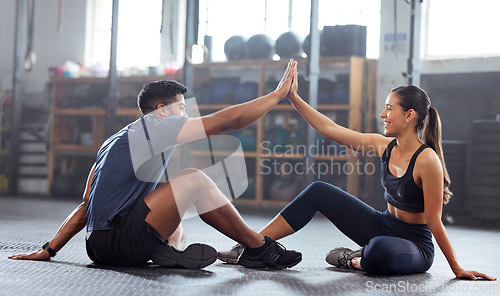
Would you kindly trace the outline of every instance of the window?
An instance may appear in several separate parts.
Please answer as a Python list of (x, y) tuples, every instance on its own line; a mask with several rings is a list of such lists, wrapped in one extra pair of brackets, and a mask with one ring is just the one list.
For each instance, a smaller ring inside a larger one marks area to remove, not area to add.
[(473, 1), (459, 0), (429, 0), (427, 4), (427, 38), (423, 49), (424, 57), (429, 58), (458, 57), (471, 56), (483, 56), (500, 55), (500, 40), (498, 37), (498, 28), (500, 28), (500, 19), (497, 14), (500, 9), (500, 2), (496, 0), (477, 0)]
[[(304, 38), (309, 34), (310, 18), (310, 0), (247, 0), (243, 1), (225, 0), (200, 0), (199, 37), (198, 43), (202, 44), (204, 35), (213, 36), (212, 55), (214, 61), (224, 61), (225, 57), (223, 49), (225, 41), (233, 35), (242, 35), (248, 38), (256, 34), (265, 33), (275, 40), (283, 33), (292, 30)], [(136, 68), (142, 69), (160, 64), (161, 42), (162, 0), (121, 0), (119, 6), (119, 19), (117, 65), (119, 71), (124, 71)], [(367, 26), (367, 56), (371, 58), (377, 58), (379, 49), (380, 11), (380, 1), (370, 0), (320, 0), (319, 15), (319, 28), (328, 25), (336, 25), (355, 24)], [(105, 71), (109, 68), (110, 38), (112, 6), (112, 0), (88, 0), (87, 16), (86, 51), (85, 65)]]
[[(276, 40), (281, 34), (290, 30), (304, 37), (308, 35), (310, 30), (310, 0), (264, 0), (242, 1), (220, 0), (200, 0), (200, 10), (199, 43), (203, 44), (203, 35), (209, 35), (213, 37), (213, 50), (212, 55), (214, 61), (221, 61), (226, 59), (223, 51), (225, 40), (234, 35), (242, 35), (248, 38), (255, 34), (264, 33)], [(319, 7), (319, 22), (318, 26), (321, 30), (326, 25), (338, 25), (355, 24), (367, 26), (367, 56), (371, 58), (377, 58), (379, 50), (380, 14), (380, 1), (368, 0), (353, 0), (349, 1), (339, 0), (320, 0)]]
[[(161, 34), (162, 0), (146, 0), (142, 1), (126, 0), (121, 0), (119, 6), (118, 40), (117, 51), (117, 68), (121, 71), (137, 68), (145, 68), (149, 66), (156, 66), (160, 63)], [(87, 12), (88, 17), (87, 24), (86, 55), (86, 65), (99, 69), (107, 70), (109, 66), (111, 28), (112, 0), (89, 0)]]

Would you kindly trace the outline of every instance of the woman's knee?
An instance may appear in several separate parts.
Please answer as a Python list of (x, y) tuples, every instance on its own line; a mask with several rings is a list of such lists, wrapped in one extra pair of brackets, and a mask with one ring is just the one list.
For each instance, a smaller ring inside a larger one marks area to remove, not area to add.
[(323, 191), (325, 187), (326, 182), (317, 181), (315, 181), (310, 184), (295, 198), (293, 202), (297, 203), (297, 202), (302, 204), (306, 203), (307, 204), (312, 204), (310, 203), (316, 204), (318, 200), (320, 200), (325, 197), (324, 196)]
[(311, 198), (315, 199), (316, 202), (322, 203), (322, 201), (330, 202), (333, 200), (343, 199), (347, 196), (346, 192), (334, 185), (321, 181), (315, 181), (309, 185), (304, 191), (305, 195)]
[(385, 274), (389, 273), (388, 266), (388, 261), (391, 257), (391, 252), (384, 237), (373, 237), (363, 248), (361, 260), (361, 267), (367, 272), (373, 274)]
[(363, 258), (367, 258), (374, 260), (384, 260), (384, 256), (386, 258), (390, 255), (391, 251), (391, 249), (388, 242), (388, 237), (384, 236), (377, 236), (370, 239), (370, 240), (367, 245), (364, 246), (363, 251)]
[(326, 196), (328, 191), (330, 187), (334, 187), (334, 186), (322, 181), (313, 181), (300, 195), (312, 198), (322, 198)]
[(403, 274), (419, 272), (425, 272), (418, 265), (417, 259), (419, 253), (418, 248), (405, 240), (400, 238), (380, 236), (372, 238), (366, 246), (364, 246), (362, 254), (361, 263), (362, 268), (367, 272), (373, 274)]
[(313, 181), (308, 187), (308, 189), (316, 191), (319, 190), (323, 190), (328, 187), (333, 185), (327, 183), (322, 181)]

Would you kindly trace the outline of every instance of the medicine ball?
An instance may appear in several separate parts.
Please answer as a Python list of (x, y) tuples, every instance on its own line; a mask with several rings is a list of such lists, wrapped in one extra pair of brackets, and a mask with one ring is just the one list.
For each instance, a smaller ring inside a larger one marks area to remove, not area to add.
[(224, 45), (224, 52), (226, 56), (227, 59), (231, 61), (234, 60), (239, 60), (246, 59), (247, 57), (247, 49), (246, 44), (247, 40), (242, 36), (238, 35), (234, 35), (227, 40)]
[(257, 82), (249, 81), (241, 83), (234, 92), (233, 97), (233, 102), (237, 104), (245, 102), (258, 97), (258, 87), (259, 87)]
[(230, 77), (222, 77), (211, 80), (211, 86), (208, 98), (210, 103), (215, 104), (225, 104), (230, 103), (234, 91), (239, 84), (238, 78)]
[[(302, 48), (304, 52), (308, 57), (310, 54), (311, 45), (310, 42), (310, 35), (307, 35), (304, 40), (302, 46)], [(324, 31), (320, 30), (320, 47), (321, 49), (322, 36), (323, 32)]]
[(297, 57), (301, 56), (302, 52), (301, 47), (302, 40), (296, 33), (292, 32), (285, 32), (278, 37), (276, 41), (275, 48), (276, 52), (282, 59), (289, 58)]
[(272, 59), (274, 52), (274, 40), (269, 37), (268, 35), (264, 34), (256, 34), (249, 38), (247, 42), (247, 47), (248, 57), (251, 59)]

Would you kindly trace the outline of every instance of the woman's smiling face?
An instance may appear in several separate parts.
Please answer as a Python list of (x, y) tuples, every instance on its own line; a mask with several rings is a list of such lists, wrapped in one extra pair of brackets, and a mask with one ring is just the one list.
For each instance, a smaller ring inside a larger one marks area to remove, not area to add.
[(395, 136), (399, 134), (407, 125), (407, 121), (406, 113), (399, 104), (399, 98), (396, 93), (392, 92), (386, 97), (385, 106), (384, 110), (380, 113), (380, 117), (384, 120), (384, 134), (388, 136)]

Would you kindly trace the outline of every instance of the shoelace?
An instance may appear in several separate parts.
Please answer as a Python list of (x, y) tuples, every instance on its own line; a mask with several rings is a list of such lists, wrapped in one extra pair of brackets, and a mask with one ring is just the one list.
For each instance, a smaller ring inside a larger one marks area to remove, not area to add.
[(239, 252), (240, 248), (242, 251), (243, 247), (242, 245), (238, 243), (239, 244), (234, 245), (231, 249), (232, 250), (238, 250)]
[(345, 253), (344, 251), (339, 259), (340, 266), (343, 266), (347, 267), (348, 265), (348, 263), (347, 263), (349, 259), (350, 254), (349, 253), (345, 251)]
[(281, 255), (284, 255), (286, 252), (286, 248), (280, 243), (276, 241), (272, 240), (270, 241), (275, 244), (275, 245), (278, 249), (278, 253)]

